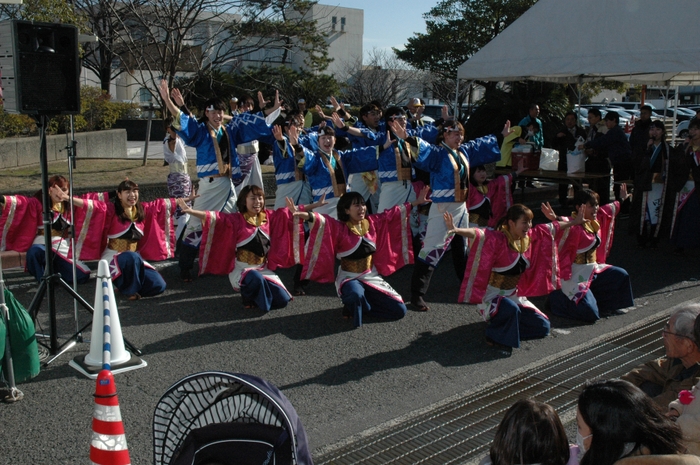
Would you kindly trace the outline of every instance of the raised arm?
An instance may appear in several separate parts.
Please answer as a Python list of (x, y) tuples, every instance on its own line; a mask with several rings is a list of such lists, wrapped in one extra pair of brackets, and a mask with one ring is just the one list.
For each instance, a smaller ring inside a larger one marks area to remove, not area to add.
[(432, 202), (432, 200), (427, 198), (428, 195), (430, 191), (430, 186), (426, 185), (420, 190), (419, 194), (415, 200), (411, 202), (410, 202), (413, 207), (417, 206)]
[(180, 111), (179, 109), (172, 100), (170, 96), (169, 87), (167, 81), (162, 78), (159, 88), (160, 95), (169, 111), (173, 116), (174, 118), (178, 117)]
[(447, 234), (455, 234), (472, 239), (476, 237), (475, 228), (455, 228), (452, 214), (448, 212), (444, 212), (443, 216), (447, 229)]
[(573, 226), (583, 224), (590, 221), (584, 218), (586, 205), (581, 205), (578, 210), (576, 217), (568, 221), (559, 221), (550, 204), (547, 202), (541, 204), (541, 210), (543, 213), (549, 220), (558, 224), (560, 229), (566, 229)]
[(294, 217), (298, 217), (305, 221), (309, 221), (312, 217), (310, 213), (306, 211), (302, 211), (298, 210), (296, 205), (294, 203), (293, 199), (287, 197), (285, 198), (287, 207)]
[(203, 221), (206, 219), (206, 212), (204, 211), (195, 210), (187, 205), (186, 200), (188, 199), (178, 198), (177, 203), (183, 213), (189, 214)]
[(277, 89), (275, 92), (275, 98), (274, 103), (272, 107), (268, 109), (265, 108), (269, 100), (265, 100), (261, 91), (258, 92), (258, 100), (260, 108), (266, 116), (271, 114), (281, 107), (282, 102), (279, 98), (279, 92)]
[[(69, 201), (70, 197), (67, 192), (65, 192), (58, 186), (57, 185), (49, 187), (49, 195), (53, 197), (54, 195), (62, 201)], [(78, 197), (73, 197), (73, 205), (79, 208), (83, 208), (85, 204), (84, 200)]]

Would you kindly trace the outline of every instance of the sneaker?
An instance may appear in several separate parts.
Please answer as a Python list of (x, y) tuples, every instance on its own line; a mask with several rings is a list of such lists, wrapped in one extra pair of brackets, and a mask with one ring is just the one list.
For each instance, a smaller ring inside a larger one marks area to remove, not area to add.
[(426, 312), (430, 309), (429, 308), (426, 302), (423, 300), (422, 296), (412, 297), (411, 303), (415, 310), (421, 312)]
[(510, 356), (512, 353), (512, 347), (502, 344), (499, 343), (490, 338), (491, 337), (486, 336), (485, 339), (486, 344), (496, 349), (501, 353), (505, 355)]
[(628, 314), (629, 310), (625, 308), (621, 309), (617, 309), (607, 312), (601, 312), (601, 316), (604, 317), (614, 316), (618, 316)]

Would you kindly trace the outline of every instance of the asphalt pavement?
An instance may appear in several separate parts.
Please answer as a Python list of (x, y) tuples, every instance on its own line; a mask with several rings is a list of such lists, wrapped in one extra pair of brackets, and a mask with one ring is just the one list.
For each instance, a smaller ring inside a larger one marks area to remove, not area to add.
[[(198, 371), (217, 370), (255, 374), (279, 386), (295, 407), (305, 427), (312, 451), (327, 450), (355, 435), (364, 434), (417, 410), (423, 410), (448, 398), (474, 390), (537, 364), (573, 347), (587, 344), (598, 336), (621, 329), (641, 319), (665, 312), (674, 305), (700, 296), (698, 251), (676, 256), (665, 242), (657, 249), (638, 250), (633, 239), (626, 235), (626, 219), (621, 219), (618, 226), (610, 262), (626, 268), (631, 275), (636, 307), (625, 316), (609, 317), (589, 326), (552, 316), (552, 335), (544, 340), (527, 341), (508, 358), (484, 344), (484, 326), (474, 306), (455, 303), (459, 285), (448, 256), (436, 271), (427, 299), (432, 308), (427, 314), (410, 311), (402, 321), (388, 322), (367, 319), (363, 328), (353, 329), (351, 320), (341, 318), (341, 304), (332, 285), (311, 284), (308, 296), (295, 298), (287, 308), (268, 312), (243, 309), (240, 294), (234, 293), (226, 276), (204, 276), (186, 284), (179, 280), (175, 261), (157, 264), (169, 287), (161, 296), (131, 302), (116, 294), (123, 335), (142, 350), (148, 367), (116, 375), (116, 385), (132, 463), (143, 464), (153, 462), (152, 431), (153, 410), (160, 396), (176, 381)], [(19, 386), (25, 399), (13, 404), (0, 405), (0, 462), (16, 465), (88, 463), (95, 384), (67, 364), (72, 358), (89, 352), (89, 343), (83, 342), (42, 370), (36, 378)], [(5, 272), (5, 281), (20, 302), (28, 306), (36, 290), (36, 284), (25, 272)], [(59, 332), (63, 337), (72, 334), (75, 327), (73, 305), (63, 291), (56, 292)], [(412, 265), (387, 278), (397, 291), (408, 299)], [(91, 303), (95, 298), (95, 280), (79, 287), (79, 293)], [(291, 287), (292, 270), (281, 270), (281, 279)], [(91, 321), (86, 311), (78, 311), (81, 324)], [(46, 310), (41, 310), (39, 319), (48, 332)], [(542, 299), (532, 299), (542, 307)]]

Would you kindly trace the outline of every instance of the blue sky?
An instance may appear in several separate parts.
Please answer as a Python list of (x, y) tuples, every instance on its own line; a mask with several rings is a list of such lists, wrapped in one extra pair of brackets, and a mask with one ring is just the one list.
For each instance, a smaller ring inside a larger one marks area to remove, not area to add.
[(422, 16), (438, 3), (438, 0), (406, 0), (402, 1), (388, 0), (322, 0), (318, 3), (343, 7), (364, 9), (364, 26), (363, 49), (365, 55), (374, 48), (387, 49), (394, 47), (402, 49), (408, 38), (416, 32), (425, 32), (425, 22)]

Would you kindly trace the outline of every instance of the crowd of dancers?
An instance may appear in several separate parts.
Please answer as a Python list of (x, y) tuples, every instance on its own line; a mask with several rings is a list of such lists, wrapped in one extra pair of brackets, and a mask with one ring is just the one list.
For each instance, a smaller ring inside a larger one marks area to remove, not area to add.
[[(260, 112), (243, 111), (218, 98), (208, 100), (200, 117), (189, 112), (179, 91), (162, 80), (159, 91), (170, 114), (163, 154), (170, 167), (168, 186), (171, 198), (141, 202), (137, 183), (127, 179), (112, 193), (97, 193), (74, 197), (71, 216), (68, 181), (60, 175), (49, 178), (55, 270), (67, 281), (73, 281), (72, 263), (75, 258), (78, 283), (90, 278), (85, 260), (108, 259), (115, 287), (130, 300), (162, 294), (167, 284), (149, 262), (174, 258), (179, 253), (180, 278), (190, 282), (195, 259), (199, 258), (199, 274), (228, 275), (233, 289), (241, 294), (244, 307), (267, 311), (284, 307), (295, 297), (306, 294), (308, 282), (334, 283), (346, 317), (360, 327), (365, 317), (400, 319), (408, 312), (403, 298), (385, 279), (403, 266), (413, 264), (410, 303), (414, 311), (428, 311), (431, 275), (449, 249), (461, 284), (457, 300), (475, 305), (486, 323), (486, 342), (506, 352), (518, 347), (522, 339), (547, 337), (551, 328), (547, 313), (590, 323), (634, 306), (630, 278), (625, 269), (607, 264), (620, 205), (618, 200), (601, 206), (599, 194), (587, 188), (575, 192), (573, 213), (568, 217), (557, 216), (548, 203), (540, 207), (549, 222), (532, 227), (533, 212), (522, 204), (513, 204), (511, 191), (523, 166), (512, 167), (513, 173), (487, 180), (485, 165), (501, 161), (501, 142), (520, 132), (506, 121), (500, 133), (464, 141), (464, 127), (444, 110), (441, 119), (427, 124), (420, 117), (420, 100), (412, 101), (408, 111), (400, 107), (383, 108), (377, 101), (362, 105), (358, 117), (351, 116), (334, 98), (329, 116), (317, 107), (322, 123), (313, 127), (307, 111), (285, 109), (277, 96), (269, 103), (259, 95)], [(27, 251), (27, 270), (39, 280), (45, 272), (41, 193), (36, 198), (8, 195), (0, 197), (3, 250)], [(277, 187), (274, 208), (266, 209), (264, 187), (258, 178), (259, 160), (240, 153), (259, 142), (271, 145)], [(186, 145), (195, 148), (198, 189), (195, 195), (187, 169)], [(693, 141), (688, 142), (684, 153), (698, 163), (700, 123), (690, 124)], [(275, 272), (279, 268), (296, 268), (291, 293)], [(546, 296), (545, 312), (537, 308), (527, 297)], [(623, 184), (618, 199), (630, 197)], [(650, 141), (656, 141), (655, 125), (651, 126)], [(678, 223), (693, 221), (689, 215), (677, 219)]]

